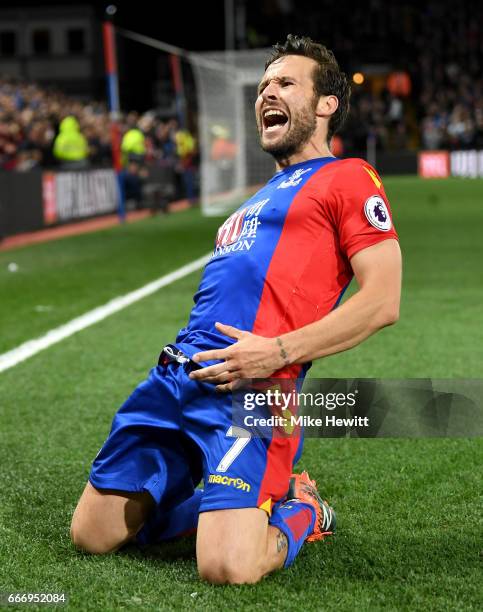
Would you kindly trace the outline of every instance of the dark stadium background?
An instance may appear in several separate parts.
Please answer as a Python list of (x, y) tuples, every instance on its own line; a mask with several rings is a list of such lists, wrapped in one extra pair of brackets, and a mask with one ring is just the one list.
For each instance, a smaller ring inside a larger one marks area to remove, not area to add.
[[(414, 56), (416, 50), (400, 43), (405, 43), (400, 23), (393, 18), (386, 4), (377, 0), (365, 3), (338, 3), (326, 0), (315, 2), (308, 0), (288, 0), (280, 2), (276, 0), (231, 0), (236, 20), (233, 39), (234, 49), (268, 47), (279, 40), (283, 40), (288, 33), (304, 34), (322, 42), (330, 48), (336, 48), (339, 61), (349, 73), (358, 63), (358, 58), (363, 57), (366, 62), (396, 60), (405, 67)], [(169, 2), (157, 3), (120, 0), (112, 3), (68, 0), (51, 0), (44, 6), (72, 7), (87, 6), (93, 9), (98, 20), (102, 22), (107, 5), (114, 4), (118, 9), (114, 22), (119, 25), (191, 51), (219, 50), (225, 48), (225, 6), (223, 0), (215, 0), (211, 2)], [(122, 82), (125, 86), (122, 92), (124, 107), (143, 111), (153, 106), (151, 87), (152, 77), (156, 75), (155, 56), (140, 45), (129, 48), (129, 62), (122, 64)], [(369, 35), (359, 35), (347, 26), (352, 26), (353, 18), (348, 20), (348, 10), (372, 15), (373, 29)], [(39, 7), (42, 3), (25, 0), (14, 2), (8, 1), (2, 2), (2, 9), (19, 9), (30, 6)], [(443, 3), (425, 2), (405, 2), (408, 12), (420, 14), (425, 11), (427, 5), (437, 6)], [(352, 38), (352, 48), (346, 50), (337, 45), (338, 41), (348, 37)], [(104, 82), (97, 82), (95, 91), (97, 95), (104, 96)], [(460, 9), (467, 4), (470, 11), (475, 3), (467, 1), (459, 4)]]

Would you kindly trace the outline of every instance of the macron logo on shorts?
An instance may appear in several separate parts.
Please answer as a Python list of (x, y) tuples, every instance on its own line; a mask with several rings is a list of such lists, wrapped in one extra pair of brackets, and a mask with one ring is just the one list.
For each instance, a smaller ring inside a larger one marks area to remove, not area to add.
[(246, 492), (250, 492), (251, 486), (240, 478), (232, 478), (224, 476), (217, 474), (210, 474), (208, 480), (209, 483), (215, 484), (219, 484), (227, 486), (232, 486), (237, 489), (242, 490)]

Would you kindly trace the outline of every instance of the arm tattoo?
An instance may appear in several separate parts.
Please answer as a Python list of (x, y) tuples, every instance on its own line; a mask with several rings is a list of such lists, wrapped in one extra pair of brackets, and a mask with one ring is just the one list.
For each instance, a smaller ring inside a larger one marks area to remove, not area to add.
[(280, 355), (284, 361), (284, 362), (286, 366), (290, 365), (290, 361), (288, 357), (288, 355), (285, 349), (284, 348), (282, 341), (280, 337), (277, 337), (276, 340), (277, 343), (280, 348)]
[(277, 553), (279, 553), (286, 549), (288, 547), (288, 543), (287, 538), (284, 533), (283, 534), (280, 530), (277, 536)]

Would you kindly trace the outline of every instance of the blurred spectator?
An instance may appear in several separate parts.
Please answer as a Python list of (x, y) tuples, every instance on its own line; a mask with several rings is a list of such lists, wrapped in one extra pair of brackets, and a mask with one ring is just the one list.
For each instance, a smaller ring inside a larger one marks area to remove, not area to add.
[(194, 201), (195, 194), (194, 175), (195, 171), (194, 164), (194, 158), (196, 150), (196, 141), (190, 132), (184, 128), (175, 133), (176, 150), (179, 160), (178, 172), (180, 172), (185, 192), (185, 196), (190, 202)]
[(402, 99), (394, 95), (389, 98), (388, 104), (387, 115), (390, 123), (397, 125), (403, 120), (403, 104)]
[(177, 121), (173, 119), (164, 123), (160, 122), (154, 131), (154, 146), (159, 152), (159, 157), (169, 164), (176, 162), (177, 150), (175, 135), (177, 130)]
[(422, 122), (422, 143), (424, 149), (437, 150), (442, 148), (444, 140), (444, 123), (438, 119), (439, 118), (435, 115), (433, 116), (426, 116)]
[(410, 95), (412, 87), (411, 79), (409, 75), (406, 71), (402, 70), (398, 70), (391, 73), (388, 78), (387, 83), (387, 89), (395, 98), (400, 97), (406, 98)]
[(468, 109), (463, 104), (457, 104), (452, 111), (448, 122), (447, 129), (450, 145), (453, 149), (459, 146), (463, 148), (471, 147), (473, 143), (475, 135), (475, 125)]
[(216, 123), (211, 126), (211, 146), (210, 151), (211, 159), (214, 163), (211, 166), (210, 171), (215, 175), (209, 178), (210, 183), (217, 184), (221, 191), (227, 191), (232, 183), (235, 171), (235, 162), (238, 152), (238, 148), (237, 144), (232, 137), (229, 128), (220, 123)]
[(18, 140), (17, 124), (14, 123), (11, 118), (7, 116), (5, 122), (0, 122), (0, 166), (4, 169), (8, 170), (15, 169), (19, 143)]
[(123, 160), (125, 164), (130, 161), (137, 161), (141, 164), (144, 160), (146, 149), (145, 136), (141, 130), (135, 127), (133, 127), (127, 131), (126, 131), (122, 139), (121, 149), (123, 156)]
[(139, 120), (136, 113), (130, 113), (127, 119), (128, 125), (134, 126), (126, 131), (122, 139), (121, 147), (124, 170), (123, 175), (126, 204), (128, 208), (132, 205), (137, 209), (141, 208), (143, 203), (143, 183), (147, 175), (144, 165), (146, 150), (145, 136), (141, 130), (132, 124), (135, 119)]
[(88, 166), (88, 156), (89, 152), (87, 140), (80, 130), (78, 120), (73, 116), (69, 115), (60, 122), (59, 133), (54, 140), (53, 151), (55, 158), (61, 163), (61, 167), (66, 170), (83, 169)]
[[(237, 144), (232, 140), (229, 129), (223, 125), (219, 124), (216, 124), (211, 127), (212, 142), (211, 147), (211, 160), (223, 162), (231, 162), (231, 160), (235, 159), (238, 151)], [(224, 165), (230, 165), (228, 163)]]

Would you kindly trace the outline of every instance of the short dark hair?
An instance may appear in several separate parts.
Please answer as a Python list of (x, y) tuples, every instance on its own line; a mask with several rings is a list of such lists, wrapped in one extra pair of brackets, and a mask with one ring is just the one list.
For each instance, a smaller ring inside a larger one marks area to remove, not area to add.
[(332, 51), (308, 37), (289, 34), (284, 44), (277, 43), (273, 47), (272, 53), (265, 65), (265, 70), (276, 60), (287, 55), (300, 55), (315, 60), (318, 64), (313, 73), (314, 93), (317, 98), (323, 95), (333, 95), (337, 97), (339, 104), (337, 109), (329, 121), (327, 139), (329, 143), (333, 134), (341, 129), (348, 115), (351, 89), (345, 73), (341, 72), (337, 61)]

